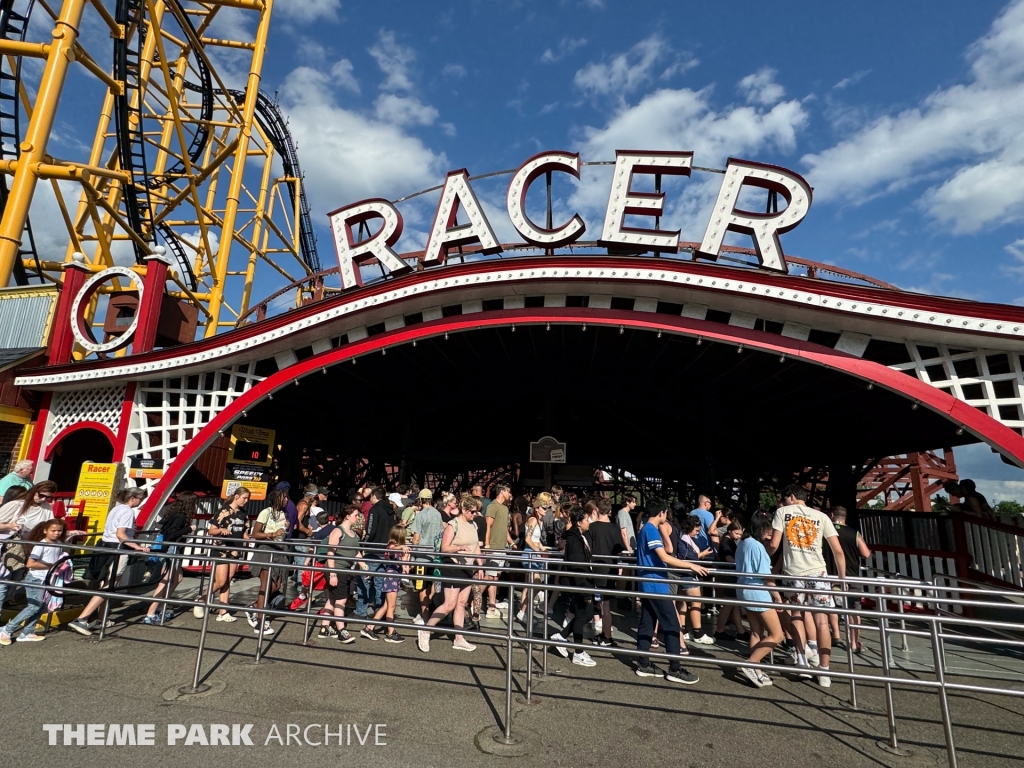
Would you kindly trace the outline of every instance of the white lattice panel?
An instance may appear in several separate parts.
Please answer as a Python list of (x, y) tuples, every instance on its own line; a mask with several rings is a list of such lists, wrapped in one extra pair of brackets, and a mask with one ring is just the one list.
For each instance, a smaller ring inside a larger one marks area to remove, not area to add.
[(114, 434), (118, 433), (125, 390), (124, 384), (100, 389), (86, 389), (54, 393), (50, 408), (49, 427), (45, 443), (47, 447), (57, 435), (71, 425), (85, 421), (92, 421), (109, 428)]
[[(256, 361), (225, 369), (186, 376), (140, 382), (137, 389), (125, 462), (135, 457), (163, 460), (166, 468), (177, 457), (183, 447), (231, 403), (263, 378), (254, 374)], [(155, 481), (146, 481), (147, 487), (154, 485)]]
[(1024, 382), (1021, 357), (1014, 353), (996, 350), (968, 350), (940, 344), (923, 344), (907, 343), (907, 350), (913, 360), (908, 363), (890, 366), (895, 369), (914, 372), (918, 378), (977, 408), (1007, 426), (1021, 432), (1024, 428), (1024, 402), (1021, 395)]

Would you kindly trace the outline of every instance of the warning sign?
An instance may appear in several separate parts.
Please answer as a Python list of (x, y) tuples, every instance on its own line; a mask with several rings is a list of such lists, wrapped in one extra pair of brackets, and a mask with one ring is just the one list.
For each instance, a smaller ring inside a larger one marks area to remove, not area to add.
[(89, 531), (102, 530), (109, 510), (113, 504), (114, 490), (122, 486), (124, 477), (124, 468), (122, 463), (105, 464), (86, 462), (82, 466), (73, 502), (85, 502), (81, 513), (89, 519)]
[(249, 489), (251, 501), (261, 501), (266, 499), (268, 484), (269, 483), (230, 479), (225, 479), (222, 484), (221, 498), (227, 499), (233, 494), (237, 488), (242, 487)]

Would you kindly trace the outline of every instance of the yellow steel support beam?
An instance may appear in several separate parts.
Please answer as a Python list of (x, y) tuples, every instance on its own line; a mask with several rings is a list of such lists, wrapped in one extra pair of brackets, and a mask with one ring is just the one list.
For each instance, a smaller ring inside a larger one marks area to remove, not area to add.
[[(221, 306), (224, 302), (225, 284), (232, 245), (234, 241), (235, 225), (242, 187), (246, 157), (248, 152), (261, 78), (261, 71), (266, 50), (273, 4), (273, 0), (267, 0), (263, 4), (255, 39), (255, 47), (249, 73), (243, 112), (243, 135), (238, 147), (232, 169), (231, 183), (228, 191), (223, 224), (223, 231), (213, 272), (213, 283), (210, 306), (211, 313), (205, 329), (206, 338), (215, 335), (219, 326)], [(247, 4), (241, 7), (254, 7)]]
[(14, 174), (0, 227), (0, 287), (7, 285), (13, 271), (38, 177), (31, 170), (34, 165), (43, 162), (69, 66), (73, 58), (73, 50), (85, 5), (85, 0), (65, 0), (52, 33), (53, 40), (48, 51), (33, 113), (20, 148), (23, 167)]

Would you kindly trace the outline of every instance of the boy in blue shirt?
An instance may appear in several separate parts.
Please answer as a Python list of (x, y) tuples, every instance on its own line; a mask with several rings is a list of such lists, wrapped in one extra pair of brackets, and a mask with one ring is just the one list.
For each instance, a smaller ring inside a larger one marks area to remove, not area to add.
[(707, 568), (680, 560), (666, 553), (658, 526), (666, 520), (668, 504), (660, 501), (653, 501), (647, 505), (646, 520), (638, 534), (636, 551), (638, 567), (637, 578), (653, 580), (638, 582), (639, 591), (649, 595), (641, 599), (641, 618), (637, 633), (637, 648), (639, 652), (649, 651), (657, 621), (662, 643), (669, 655), (673, 656), (668, 674), (664, 674), (653, 665), (648, 657), (639, 656), (636, 674), (642, 677), (664, 676), (667, 681), (690, 685), (697, 683), (699, 678), (681, 667), (679, 657), (681, 628), (672, 602), (669, 598), (670, 592), (667, 571), (651, 569), (669, 567), (691, 571), (698, 576), (707, 576)]

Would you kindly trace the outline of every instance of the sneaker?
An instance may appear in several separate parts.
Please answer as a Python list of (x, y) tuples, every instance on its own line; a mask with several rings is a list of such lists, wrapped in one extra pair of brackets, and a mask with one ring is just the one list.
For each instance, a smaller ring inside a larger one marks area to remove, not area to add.
[(307, 599), (305, 595), (299, 595), (288, 605), (288, 610), (295, 612), (302, 610), (306, 603), (306, 599)]
[(501, 611), (507, 611), (509, 606), (508, 601), (506, 600), (500, 600), (495, 603), (493, 607)]
[(148, 614), (142, 621), (143, 624), (151, 626), (156, 625), (160, 625), (160, 616), (156, 614)]
[(344, 644), (349, 644), (355, 642), (355, 637), (346, 630), (342, 630), (341, 632), (338, 632), (336, 636), (339, 643)]
[(452, 647), (454, 651), (455, 650), (471, 652), (476, 650), (476, 646), (470, 643), (464, 639), (456, 639), (453, 643)]
[(796, 667), (798, 671), (797, 673), (798, 677), (805, 679), (809, 679), (814, 676), (806, 672), (799, 671), (809, 669), (809, 665), (805, 663), (801, 664), (797, 663)]
[(650, 648), (655, 650), (660, 648), (660, 643), (657, 637), (652, 638), (652, 639)]
[(0, 646), (7, 646), (11, 645), (12, 641), (12, 636), (4, 632), (0, 632)]
[(690, 652), (688, 648), (685, 644), (681, 644), (679, 652), (679, 656), (689, 656)]
[[(564, 658), (568, 658), (569, 653), (567, 648), (563, 646), (555, 646), (555, 650)], [(555, 633), (550, 639), (556, 641), (567, 642), (565, 638), (559, 633)]]
[(688, 642), (693, 640), (692, 639), (691, 634), (687, 632), (683, 634), (683, 640)]
[(602, 637), (599, 637), (596, 643), (598, 647), (607, 648), (613, 648), (617, 647), (617, 643), (613, 640)]
[(715, 645), (715, 640), (712, 636), (705, 634), (698, 637), (693, 637), (692, 642), (702, 645)]
[(165, 608), (163, 612), (163, 619), (164, 623), (169, 622), (174, 619), (176, 615), (173, 610)]
[(85, 636), (91, 636), (92, 632), (89, 627), (87, 622), (80, 619), (76, 619), (68, 624), (69, 628)]
[(686, 685), (693, 685), (699, 682), (699, 676), (682, 669), (677, 672), (670, 672), (664, 675), (664, 679), (669, 682)]
[[(269, 621), (264, 621), (263, 626), (263, 633), (265, 636), (274, 634), (275, 632)], [(253, 631), (257, 634), (259, 634), (259, 630), (258, 628)]]
[(758, 688), (764, 687), (764, 683), (761, 678), (758, 671), (747, 667), (742, 667), (739, 671), (742, 675)]
[(545, 602), (546, 598), (546, 593), (540, 592), (542, 593), (538, 593), (534, 599), (535, 604), (539, 606)]
[(229, 613), (217, 614), (215, 621), (219, 622), (232, 623), (237, 621), (236, 617)]
[(192, 610), (193, 616), (198, 619), (202, 619), (205, 614), (205, 609), (201, 606), (195, 606)]
[(404, 642), (406, 640), (399, 633), (398, 631), (393, 631), (392, 633), (385, 636), (384, 641), (388, 643), (399, 644)]
[(430, 632), (428, 631), (421, 630), (417, 632), (417, 647), (421, 652), (428, 653), (430, 649)]
[(89, 622), (89, 628), (93, 630), (103, 628), (107, 629), (111, 628), (115, 626), (115, 621), (110, 619), (106, 620), (105, 624), (100, 621), (102, 620), (97, 619)]
[(806, 658), (809, 665), (813, 667), (820, 667), (820, 659), (818, 653), (814, 651), (811, 651), (808, 647), (806, 654)]
[(588, 653), (584, 651), (585, 652), (576, 652), (573, 654), (572, 663), (578, 665), (586, 667), (592, 667), (596, 666), (596, 662), (590, 657)]
[(33, 632), (28, 633), (22, 633), (17, 637), (16, 642), (37, 642), (42, 641), (46, 638), (44, 636), (38, 635)]
[(253, 629), (258, 629), (259, 625), (259, 614), (254, 610), (255, 606), (254, 605), (250, 605), (245, 613), (246, 620)]
[[(818, 685), (823, 688), (830, 688), (831, 684), (831, 680), (829, 676), (821, 675), (817, 677)], [(827, 671), (828, 668), (820, 668)], [(19, 636), (19, 640), (21, 639)]]
[(599, 618), (594, 618), (594, 630), (596, 634), (601, 634), (603, 631), (603, 620)]
[(773, 681), (769, 675), (761, 670), (756, 670), (757, 674), (763, 686), (767, 687), (773, 685)]
[(635, 675), (642, 677), (663, 677), (663, 673), (653, 664), (649, 664), (645, 666), (638, 665), (635, 671)]
[(334, 627), (328, 626), (322, 626), (318, 633), (318, 638), (322, 638), (324, 639), (337, 637), (337, 631)]
[(425, 623), (421, 615), (417, 614), (413, 619), (413, 623), (417, 625), (424, 625)]
[(488, 619), (499, 619), (503, 616), (500, 610), (492, 607), (487, 609), (485, 617)]
[(526, 617), (524, 611), (520, 610), (516, 615), (516, 620), (523, 624), (527, 623), (526, 622)]
[(378, 637), (374, 631), (366, 628), (360, 629), (360, 636), (366, 639), (374, 641), (378, 640)]

